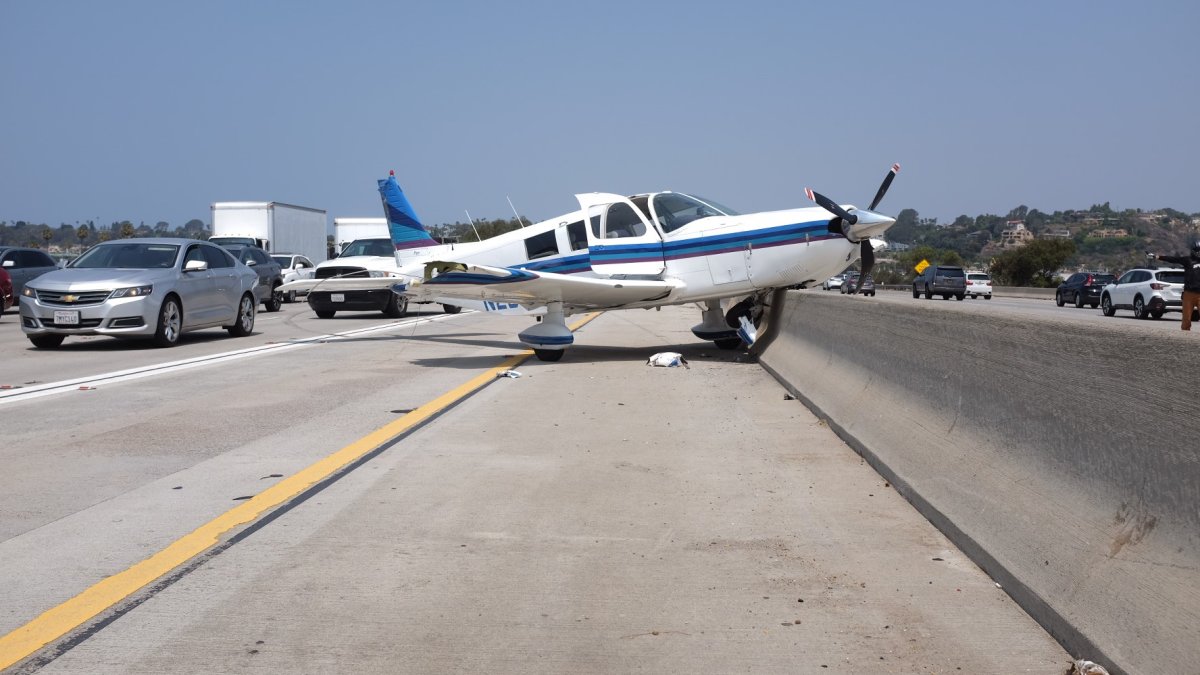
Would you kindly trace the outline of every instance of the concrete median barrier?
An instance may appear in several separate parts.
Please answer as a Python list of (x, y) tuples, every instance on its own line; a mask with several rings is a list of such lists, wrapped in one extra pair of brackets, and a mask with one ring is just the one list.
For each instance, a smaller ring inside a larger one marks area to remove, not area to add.
[(1136, 322), (1107, 329), (1069, 323), (950, 311), (933, 305), (910, 306), (830, 297), (810, 292), (788, 292), (778, 306), (760, 353), (761, 363), (838, 432), (1075, 655), (1104, 663), (1113, 673), (1200, 673), (1200, 428), (1200, 384), (1200, 335), (1181, 333), (1147, 335)]

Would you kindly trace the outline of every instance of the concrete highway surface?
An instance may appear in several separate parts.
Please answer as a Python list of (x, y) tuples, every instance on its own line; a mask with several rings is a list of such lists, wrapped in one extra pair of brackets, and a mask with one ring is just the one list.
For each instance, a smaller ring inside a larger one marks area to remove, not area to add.
[[(700, 313), (693, 307), (604, 314), (578, 328), (575, 345), (558, 364), (524, 361), (515, 335), (530, 319), (428, 312), (393, 321), (365, 313), (318, 321), (302, 302), (259, 317), (254, 336), (238, 339), (216, 330), (189, 334), (167, 351), (106, 338), (70, 339), (58, 350), (32, 350), (13, 311), (0, 317), (0, 386), (0, 460), (0, 668), (22, 673), (644, 672), (1063, 673), (1071, 660), (1061, 647), (854, 453), (742, 351), (722, 352), (690, 335)], [(1075, 320), (1128, 321), (1038, 301), (919, 301), (881, 292), (877, 300), (950, 304), (958, 311), (1059, 311)], [(658, 351), (681, 351), (687, 368), (652, 368), (645, 359)], [(1179, 329), (1166, 319), (1136, 323), (1150, 330)], [(521, 378), (496, 377), (514, 366)]]

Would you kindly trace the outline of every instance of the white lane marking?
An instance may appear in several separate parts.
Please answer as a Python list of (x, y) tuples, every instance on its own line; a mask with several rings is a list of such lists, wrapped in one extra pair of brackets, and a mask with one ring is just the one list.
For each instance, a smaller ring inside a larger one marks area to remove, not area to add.
[(415, 327), (422, 324), (465, 316), (465, 312), (459, 314), (417, 318), (412, 320), (321, 335), (272, 344), (169, 362), (149, 365), (136, 368), (41, 384), (0, 393), (0, 405), (77, 390), (81, 387), (94, 385), (98, 383), (110, 384), (132, 380), (255, 356), (292, 350), (323, 342), (341, 340), (375, 332)]

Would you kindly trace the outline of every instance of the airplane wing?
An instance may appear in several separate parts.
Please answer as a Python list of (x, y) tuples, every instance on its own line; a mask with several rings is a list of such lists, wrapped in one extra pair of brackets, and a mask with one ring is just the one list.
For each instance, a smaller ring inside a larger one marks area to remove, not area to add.
[(562, 302), (566, 307), (585, 310), (609, 309), (639, 302), (663, 299), (679, 288), (679, 281), (604, 279), (509, 268), (455, 263), (429, 263), (426, 278), (407, 285), (402, 292), (419, 300), (456, 299), (519, 303), (527, 307), (541, 306), (553, 302)]

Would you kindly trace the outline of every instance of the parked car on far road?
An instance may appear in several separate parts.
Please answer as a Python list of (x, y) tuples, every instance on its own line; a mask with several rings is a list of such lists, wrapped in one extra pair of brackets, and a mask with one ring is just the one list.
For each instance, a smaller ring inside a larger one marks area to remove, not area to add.
[(1185, 272), (1180, 269), (1159, 269), (1141, 268), (1127, 271), (1117, 280), (1106, 285), (1102, 290), (1100, 302), (1104, 316), (1114, 316), (1118, 309), (1129, 309), (1133, 311), (1135, 318), (1144, 319), (1151, 317), (1158, 320), (1167, 311), (1181, 311)]
[(283, 293), (275, 290), (284, 283), (280, 264), (262, 249), (254, 245), (234, 244), (222, 246), (241, 262), (254, 271), (259, 279), (255, 288), (256, 302), (262, 303), (267, 312), (278, 312), (283, 304)]
[(846, 277), (846, 274), (839, 274), (827, 279), (822, 285), (823, 290), (828, 290), (837, 289), (841, 287)]
[(992, 297), (992, 281), (987, 273), (980, 271), (967, 271), (966, 276), (965, 288), (966, 294), (975, 299), (982, 296), (989, 301)]
[[(313, 278), (315, 265), (306, 257), (302, 255), (289, 253), (276, 253), (271, 256), (281, 267), (283, 284), (302, 279)], [(289, 302), (296, 302), (297, 291), (291, 291), (284, 294), (284, 301)], [(308, 294), (304, 290), (301, 294)]]
[(846, 279), (841, 286), (840, 292), (843, 294), (852, 294), (857, 292), (863, 295), (875, 296), (875, 285), (872, 276), (869, 274), (863, 277), (857, 272), (846, 275)]
[(945, 300), (953, 296), (960, 301), (964, 299), (966, 292), (966, 276), (962, 267), (942, 265), (929, 265), (913, 282), (912, 290), (914, 298), (918, 298), (923, 292), (925, 299), (930, 299), (935, 295), (941, 295)]
[(60, 268), (57, 262), (49, 255), (41, 250), (29, 248), (0, 246), (0, 265), (10, 276), (13, 288), (14, 298), (19, 298), (24, 285), (34, 278), (46, 273)]
[(1103, 288), (1114, 281), (1115, 277), (1111, 274), (1092, 272), (1079, 272), (1073, 274), (1057, 287), (1055, 298), (1056, 305), (1061, 307), (1068, 302), (1072, 303), (1078, 308), (1082, 308), (1086, 305), (1096, 308), (1100, 305)]
[(19, 299), (22, 331), (37, 348), (57, 348), (68, 335), (97, 335), (150, 338), (159, 347), (175, 346), (183, 332), (213, 327), (223, 327), (233, 336), (249, 336), (254, 328), (256, 300), (254, 294), (257, 275), (222, 248), (207, 242), (181, 238), (132, 238), (98, 243), (75, 260), (70, 267), (41, 275), (25, 286)]
[(0, 314), (9, 309), (16, 302), (11, 281), (11, 277), (5, 269), (0, 267)]

